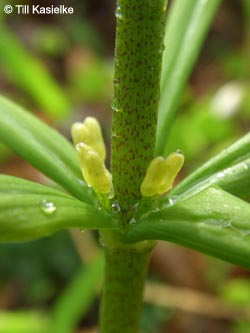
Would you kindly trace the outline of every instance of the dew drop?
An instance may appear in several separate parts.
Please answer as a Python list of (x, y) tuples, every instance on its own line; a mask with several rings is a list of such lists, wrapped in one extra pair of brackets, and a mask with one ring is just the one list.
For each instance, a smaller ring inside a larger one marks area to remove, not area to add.
[(121, 7), (122, 6), (118, 5), (116, 11), (115, 10), (115, 15), (117, 19), (122, 19), (122, 16)]
[(118, 202), (113, 202), (111, 206), (112, 211), (115, 213), (119, 213), (121, 210), (120, 206)]
[(177, 200), (178, 202), (178, 196), (171, 196), (173, 197), (169, 197), (167, 203), (166, 207), (173, 206), (176, 202)]
[(160, 209), (161, 208), (154, 206), (156, 207), (153, 207), (152, 211), (154, 212), (158, 212)]
[(171, 198), (168, 199), (169, 206), (173, 206), (174, 202), (175, 201)]
[(52, 202), (50, 202), (44, 199), (40, 204), (40, 208), (43, 213), (47, 215), (53, 215), (56, 211), (57, 208), (56, 207), (54, 203)]
[(179, 149), (177, 149), (176, 153), (181, 154), (179, 155), (183, 155), (183, 151)]
[(122, 109), (117, 106), (117, 103), (115, 98), (111, 104), (111, 107), (114, 112), (122, 112)]

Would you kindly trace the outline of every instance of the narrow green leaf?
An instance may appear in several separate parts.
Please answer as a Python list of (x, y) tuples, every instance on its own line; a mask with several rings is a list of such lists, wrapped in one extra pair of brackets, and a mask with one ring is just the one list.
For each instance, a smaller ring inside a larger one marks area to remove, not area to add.
[(212, 185), (218, 185), (224, 190), (234, 195), (244, 199), (250, 199), (250, 158), (249, 158), (234, 165), (219, 171), (215, 173), (210, 176), (206, 177), (193, 185), (181, 194), (179, 195), (174, 195), (171, 191), (169, 198), (165, 197), (162, 201), (171, 200), (171, 195), (174, 201), (182, 200), (211, 186)]
[(44, 312), (40, 311), (32, 311), (24, 310), (20, 311), (14, 310), (10, 311), (2, 310), (0, 313), (0, 332), (11, 333), (32, 333), (44, 333), (48, 332), (48, 320), (47, 316)]
[(66, 139), (55, 130), (51, 128), (29, 113), (16, 104), (1, 96), (0, 97), (0, 140), (42, 172), (47, 176), (62, 186), (79, 199), (88, 202), (92, 201), (89, 190), (83, 180), (80, 168), (80, 165), (73, 147)]
[(250, 267), (250, 205), (242, 200), (222, 190), (218, 187), (211, 187), (185, 200), (180, 201), (175, 204), (157, 212), (152, 213), (142, 218), (138, 223), (131, 226), (124, 236), (125, 241), (129, 242), (133, 242), (145, 240), (163, 240), (186, 246), (204, 253), (244, 267)]
[(88, 204), (82, 202), (62, 192), (40, 184), (35, 183), (15, 177), (0, 175), (0, 241), (4, 242), (17, 241), (25, 241), (47, 236), (61, 229), (72, 227), (77, 227), (83, 229), (117, 229), (111, 217), (104, 212)]
[(52, 327), (51, 332), (56, 333), (66, 333), (73, 332), (78, 322), (86, 313), (93, 302), (95, 298), (96, 294), (96, 289), (102, 278), (104, 270), (104, 259), (103, 255), (101, 255), (91, 263), (83, 266), (73, 279), (72, 281), (56, 302), (56, 303), (52, 312)]
[(11, 31), (5, 27), (3, 23), (0, 24), (0, 59), (4, 69), (9, 76), (11, 81), (15, 83), (28, 93), (31, 97), (43, 110), (45, 112), (54, 118), (61, 118), (66, 116), (70, 110), (69, 102), (57, 83), (40, 61), (27, 51)]
[(165, 151), (165, 145), (171, 124), (180, 99), (181, 94), (193, 67), (202, 45), (204, 39), (221, 0), (190, 0), (186, 1), (180, 0), (176, 0), (173, 4), (168, 21), (167, 22), (165, 40), (166, 49), (163, 55), (163, 65), (161, 85), (161, 97), (158, 112), (158, 122), (156, 148), (155, 155), (164, 155)]
[(179, 195), (183, 193), (184, 197), (191, 193), (194, 193), (212, 184), (218, 184), (224, 189), (236, 195), (243, 197), (250, 196), (250, 189), (249, 184), (250, 180), (250, 132), (214, 157), (208, 161), (186, 178), (171, 192), (171, 196)]

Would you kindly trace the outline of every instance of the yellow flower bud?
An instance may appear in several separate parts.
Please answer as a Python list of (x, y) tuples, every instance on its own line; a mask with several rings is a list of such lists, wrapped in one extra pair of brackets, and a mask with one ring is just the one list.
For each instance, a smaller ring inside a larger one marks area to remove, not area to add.
[(143, 196), (152, 196), (158, 194), (158, 190), (159, 186), (163, 186), (166, 174), (166, 162), (164, 158), (162, 157), (155, 157), (151, 162), (148, 167), (147, 171), (140, 188), (141, 192)]
[(145, 176), (141, 185), (141, 191), (142, 195), (148, 197), (156, 195), (160, 195), (166, 192), (171, 189), (175, 178), (178, 173), (182, 167), (184, 163), (184, 157), (182, 153), (179, 152), (175, 152), (170, 154), (167, 158), (159, 157), (154, 158), (151, 162), (148, 168)]
[(88, 131), (86, 127), (83, 123), (79, 122), (77, 122), (73, 124), (71, 128), (71, 134), (73, 141), (74, 145), (76, 145), (81, 142), (84, 142), (84, 140), (88, 135)]
[(158, 193), (161, 194), (166, 192), (172, 188), (174, 181), (177, 175), (181, 169), (184, 163), (184, 155), (180, 152), (172, 152), (166, 159), (166, 175), (165, 182), (163, 186), (159, 188)]
[(107, 194), (111, 192), (112, 188), (112, 176), (105, 166), (104, 162), (101, 158), (99, 154), (90, 146), (86, 144), (82, 143), (78, 143), (76, 146), (76, 150), (77, 150), (81, 165), (81, 169), (85, 180), (87, 184), (91, 186), (97, 193)]
[(105, 160), (106, 156), (106, 150), (105, 145), (102, 134), (100, 125), (98, 121), (93, 117), (87, 117), (83, 123), (78, 122), (74, 124), (73, 125), (71, 131), (72, 136), (74, 144), (76, 145), (79, 143), (84, 143), (92, 147), (100, 156), (103, 161)]

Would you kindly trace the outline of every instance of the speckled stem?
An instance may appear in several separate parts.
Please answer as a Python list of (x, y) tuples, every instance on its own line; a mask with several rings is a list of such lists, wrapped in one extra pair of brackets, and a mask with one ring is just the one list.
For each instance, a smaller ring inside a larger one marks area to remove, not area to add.
[(116, 12), (117, 21), (115, 63), (113, 114), (112, 139), (112, 151), (111, 166), (114, 186), (115, 198), (121, 209), (121, 222), (124, 226), (129, 222), (133, 210), (132, 208), (141, 197), (140, 186), (148, 166), (153, 157), (156, 129), (156, 114), (159, 97), (159, 89), (163, 44), (163, 40), (165, 21), (166, 0), (119, 0)]
[(137, 333), (139, 330), (139, 324), (142, 301), (143, 287), (150, 255), (152, 248), (147, 246), (139, 249), (136, 247), (130, 247), (118, 249), (106, 249), (106, 258), (105, 277), (100, 318), (100, 333)]
[[(141, 199), (140, 186), (148, 166), (153, 157), (154, 151), (156, 128), (156, 113), (158, 104), (165, 18), (166, 0), (118, 0), (116, 13), (117, 21), (114, 88), (113, 113), (111, 166), (113, 178), (115, 196), (113, 205), (116, 209), (116, 214), (120, 221), (121, 226), (126, 227), (132, 217), (134, 205)], [(119, 242), (119, 236), (113, 232), (103, 232), (102, 235), (106, 243), (106, 265), (100, 317), (100, 333), (137, 333), (139, 324), (142, 301), (143, 287), (146, 275), (149, 258), (154, 244), (147, 242), (127, 246)]]

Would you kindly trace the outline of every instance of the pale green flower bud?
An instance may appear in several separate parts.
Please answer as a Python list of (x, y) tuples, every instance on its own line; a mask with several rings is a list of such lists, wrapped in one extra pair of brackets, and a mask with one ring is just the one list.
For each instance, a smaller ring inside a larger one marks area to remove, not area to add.
[(87, 117), (83, 123), (77, 122), (72, 126), (71, 132), (74, 144), (76, 145), (79, 143), (84, 143), (92, 147), (100, 156), (103, 161), (105, 160), (106, 156), (106, 150), (105, 145), (102, 134), (100, 125), (96, 118), (92, 117)]
[(99, 154), (90, 146), (84, 143), (77, 143), (76, 148), (80, 161), (82, 173), (85, 180), (87, 184), (91, 186), (94, 190), (94, 191), (98, 193), (107, 194), (111, 193), (112, 189), (112, 176), (110, 172), (106, 168), (104, 162), (101, 158)]
[(167, 158), (159, 157), (154, 158), (149, 165), (142, 183), (140, 188), (142, 195), (148, 197), (156, 195), (160, 195), (166, 192), (171, 189), (174, 181), (178, 173), (181, 169), (184, 163), (184, 155), (180, 152), (175, 152), (170, 154)]

